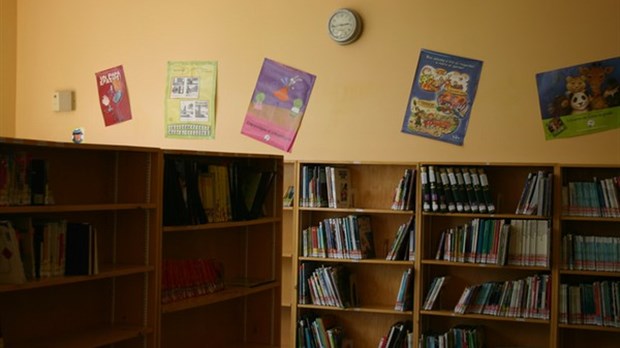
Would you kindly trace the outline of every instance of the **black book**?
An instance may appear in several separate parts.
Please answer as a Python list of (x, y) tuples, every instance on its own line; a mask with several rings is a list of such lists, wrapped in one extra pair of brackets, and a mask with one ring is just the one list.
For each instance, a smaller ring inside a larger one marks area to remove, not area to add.
[(31, 205), (44, 205), (46, 200), (47, 180), (47, 161), (43, 159), (32, 159), (30, 162), (30, 178), (31, 200)]
[(91, 247), (93, 235), (92, 226), (87, 223), (81, 223), (67, 222), (66, 241), (65, 275), (87, 275), (91, 274)]
[(190, 221), (188, 208), (187, 204), (184, 180), (179, 174), (177, 167), (180, 163), (175, 160), (166, 160), (164, 167), (163, 209), (163, 226), (188, 225)]

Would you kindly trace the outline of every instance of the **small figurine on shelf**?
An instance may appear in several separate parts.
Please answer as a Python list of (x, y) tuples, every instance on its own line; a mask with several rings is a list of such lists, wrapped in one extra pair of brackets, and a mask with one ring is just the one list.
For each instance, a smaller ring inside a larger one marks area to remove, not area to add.
[(77, 144), (79, 144), (83, 142), (84, 138), (84, 130), (81, 128), (77, 128), (73, 130), (72, 135), (72, 141)]

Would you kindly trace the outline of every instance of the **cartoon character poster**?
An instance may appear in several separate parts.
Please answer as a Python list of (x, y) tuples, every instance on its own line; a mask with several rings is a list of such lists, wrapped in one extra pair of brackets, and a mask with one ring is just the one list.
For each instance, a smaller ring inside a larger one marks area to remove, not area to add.
[(99, 101), (104, 120), (105, 126), (109, 126), (132, 119), (129, 97), (123, 67), (122, 65), (95, 73), (98, 87)]
[(217, 61), (176, 61), (168, 63), (168, 74), (166, 88), (165, 113), (165, 127), (166, 137), (175, 138), (198, 139), (213, 139), (215, 132), (215, 102), (217, 71)]
[(402, 128), (402, 132), (426, 137), (458, 145), (463, 145), (471, 110), (473, 104), (482, 67), (482, 61), (454, 56), (422, 49), (420, 55), (410, 94)]
[(584, 135), (608, 130), (620, 127), (620, 57), (608, 59), (536, 74), (536, 79), (539, 97), (539, 102), (543, 123), (545, 139), (549, 140)]
[(248, 136), (280, 149), (290, 152), (302, 120), (316, 77), (313, 75), (265, 58), (245, 118), (241, 133)]

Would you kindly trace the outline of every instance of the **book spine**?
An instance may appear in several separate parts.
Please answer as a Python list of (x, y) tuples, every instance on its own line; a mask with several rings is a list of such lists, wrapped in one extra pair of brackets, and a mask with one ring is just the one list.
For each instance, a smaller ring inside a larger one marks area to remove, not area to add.
[(479, 212), (479, 205), (476, 199), (476, 195), (474, 189), (471, 177), (469, 170), (466, 168), (461, 168), (461, 170), (464, 182), (464, 185), (468, 200), (471, 211), (475, 213)]
[(480, 180), (480, 184), (482, 192), (488, 213), (495, 213), (495, 205), (494, 205), (489, 184), (488, 178), (484, 168), (478, 168), (478, 175)]
[(485, 203), (485, 199), (483, 195), (480, 179), (476, 168), (469, 168), (470, 175), (472, 183), (472, 187), (474, 191), (475, 198), (478, 205), (478, 211), (481, 213), (487, 213), (487, 207)]
[(455, 202), (456, 200), (454, 196), (446, 168), (442, 167), (439, 167), (439, 175), (443, 188), (443, 194), (444, 194), (448, 212), (453, 212), (457, 211)]
[(428, 166), (428, 175), (430, 191), (430, 196), (431, 210), (434, 212), (440, 211), (439, 198), (438, 185), (434, 166)]

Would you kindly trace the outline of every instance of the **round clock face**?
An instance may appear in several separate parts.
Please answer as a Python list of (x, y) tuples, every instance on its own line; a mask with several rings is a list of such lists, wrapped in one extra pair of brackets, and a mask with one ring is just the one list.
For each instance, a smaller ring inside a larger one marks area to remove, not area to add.
[(329, 19), (328, 24), (328, 33), (333, 40), (341, 44), (346, 44), (351, 43), (357, 39), (361, 33), (362, 22), (360, 17), (354, 10), (344, 9), (339, 9), (334, 12)]

